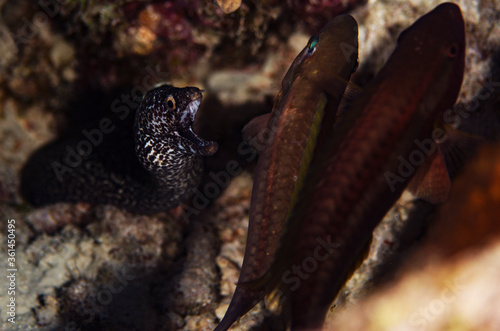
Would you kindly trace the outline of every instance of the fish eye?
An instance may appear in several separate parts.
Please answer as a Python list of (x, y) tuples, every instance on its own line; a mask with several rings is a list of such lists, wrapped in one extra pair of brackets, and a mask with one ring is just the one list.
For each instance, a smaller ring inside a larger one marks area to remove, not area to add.
[(176, 108), (176, 103), (174, 97), (170, 95), (170, 96), (167, 97), (166, 104), (168, 109), (171, 110), (175, 110)]
[(311, 37), (308, 43), (307, 48), (307, 52), (310, 54), (314, 52), (316, 50), (319, 38), (317, 37), (319, 36), (314, 36), (312, 37)]
[(452, 43), (448, 49), (448, 50), (447, 54), (449, 58), (456, 58), (454, 57), (458, 56), (459, 51), (459, 47), (458, 44), (454, 43), (453, 44)]

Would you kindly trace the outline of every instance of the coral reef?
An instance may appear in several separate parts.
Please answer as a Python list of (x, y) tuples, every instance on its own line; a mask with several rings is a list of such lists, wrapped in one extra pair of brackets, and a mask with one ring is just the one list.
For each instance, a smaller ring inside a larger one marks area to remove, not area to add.
[[(38, 2), (24, 1), (0, 1), (0, 213), (1, 261), (7, 261), (7, 220), (15, 220), (17, 278), (16, 283), (16, 325), (9, 323), (5, 308), (9, 299), (4, 286), (0, 294), (1, 330), (63, 329), (100, 330), (211, 330), (222, 316), (232, 295), (241, 265), (247, 228), (252, 166), (257, 156), (240, 143), (239, 129), (253, 116), (270, 110), (284, 73), (311, 34), (331, 17), (347, 9), (359, 22), (360, 66), (352, 82), (362, 86), (368, 82), (386, 61), (401, 31), (440, 2), (436, 0), (381, 2), (343, 1), (242, 1), (237, 10), (227, 14), (213, 1), (107, 1), (47, 0)], [(133, 111), (133, 105), (143, 93), (157, 83), (167, 80), (178, 86), (193, 85), (206, 89), (205, 99), (195, 124), (205, 138), (218, 140), (221, 151), (207, 162), (207, 176), (193, 200), (169, 212), (147, 216), (135, 215), (112, 207), (81, 204), (59, 204), (36, 210), (27, 205), (18, 193), (20, 169), (31, 153), (39, 147), (96, 115), (102, 117), (112, 105)], [(437, 212), (432, 207), (405, 195), (376, 230), (370, 255), (342, 292), (330, 319), (332, 323), (344, 323), (342, 307), (360, 305), (354, 316), (346, 311), (347, 320), (360, 322), (386, 316), (373, 306), (393, 312), (392, 306), (405, 307), (410, 314), (431, 303), (444, 287), (432, 286), (432, 293), (414, 306), (405, 300), (412, 286), (401, 285), (389, 308), (366, 296), (383, 285), (408, 256), (411, 247), (420, 247), (427, 260), (435, 248), (420, 240), (430, 220), (437, 215), (452, 213), (461, 202)], [(500, 51), (499, 0), (473, 2), (457, 1), (462, 8), (467, 28), (467, 70), (458, 105), (454, 109), (462, 129), (498, 140)], [(476, 187), (474, 181), (460, 184), (455, 186), (470, 194), (466, 199), (478, 202), (468, 212), (474, 222), (460, 228), (450, 219), (430, 236), (434, 243), (447, 236), (449, 227), (456, 229), (445, 252), (456, 257), (441, 269), (429, 267), (404, 272), (430, 281), (437, 272), (443, 281), (455, 275), (476, 272), (482, 275), (485, 286), (496, 285), (496, 280), (489, 277), (498, 255), (498, 237), (493, 235), (482, 216), (497, 215), (490, 207), (499, 190)], [(284, 330), (285, 326), (267, 307), (259, 305), (234, 326), (233, 330), (263, 329)], [(457, 294), (453, 306), (458, 310), (469, 302), (487, 303), (489, 298), (477, 283), (466, 286), (466, 290)], [(450, 322), (444, 313), (439, 318), (425, 320), (426, 326), (438, 328)], [(488, 315), (491, 323), (470, 324), (485, 329), (498, 325), (498, 317)], [(481, 183), (490, 181), (496, 170), (481, 169)], [(456, 317), (455, 323), (466, 325), (470, 320)], [(487, 237), (490, 244), (471, 246), (473, 242), (483, 242)], [(107, 97), (103, 98), (88, 91), (98, 91)], [(436, 256), (428, 264), (441, 263)], [(387, 297), (375, 292), (382, 302)], [(489, 159), (483, 165), (499, 163)], [(479, 250), (475, 256), (468, 247)]]

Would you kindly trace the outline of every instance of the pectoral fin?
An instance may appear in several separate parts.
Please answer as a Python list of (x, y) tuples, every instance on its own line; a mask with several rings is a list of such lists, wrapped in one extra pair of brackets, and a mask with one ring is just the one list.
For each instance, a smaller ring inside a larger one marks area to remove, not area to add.
[(244, 141), (245, 141), (253, 147), (259, 152), (261, 152), (265, 145), (265, 141), (267, 136), (266, 131), (272, 113), (267, 113), (256, 117), (246, 124), (242, 130), (242, 137)]
[(410, 182), (408, 186), (408, 190), (417, 197), (433, 204), (438, 204), (444, 202), (448, 197), (450, 190), (451, 184), (442, 153), (437, 149), (427, 159), (417, 171), (415, 175)]
[(446, 139), (438, 142), (438, 146), (442, 153), (450, 177), (454, 177), (457, 173), (464, 165), (466, 162), (472, 158), (480, 145), (485, 142), (485, 139), (477, 135), (452, 128), (449, 124), (444, 127)]
[(448, 125), (445, 125), (442, 137), (436, 142), (438, 147), (426, 160), (418, 170), (408, 186), (408, 190), (416, 196), (433, 204), (438, 204), (444, 202), (448, 197), (451, 186), (450, 177), (453, 177), (474, 154), (480, 144), (483, 140), (481, 137), (455, 129)]

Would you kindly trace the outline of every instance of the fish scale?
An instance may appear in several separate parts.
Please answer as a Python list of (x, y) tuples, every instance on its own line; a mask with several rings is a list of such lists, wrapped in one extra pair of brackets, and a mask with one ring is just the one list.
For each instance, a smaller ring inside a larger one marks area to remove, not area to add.
[[(265, 290), (262, 285), (275, 257), (281, 241), (286, 221), (295, 202), (298, 191), (302, 185), (306, 171), (310, 164), (322, 123), (333, 123), (339, 103), (351, 74), (357, 66), (357, 22), (349, 15), (342, 15), (333, 19), (316, 35), (311, 38), (308, 44), (292, 63), (282, 83), (282, 90), (278, 95), (267, 128), (269, 135), (265, 148), (260, 154), (255, 172), (250, 211), (247, 241), (243, 263), (237, 287), (224, 318), (215, 330), (220, 331), (226, 330), (264, 297)], [(349, 45), (354, 51), (346, 57), (344, 48)]]
[(293, 330), (314, 329), (321, 326), (331, 303), (365, 251), (375, 227), (398, 198), (410, 180), (410, 176), (392, 190), (383, 174), (387, 171), (397, 173), (401, 162), (399, 157), (406, 159), (416, 148), (414, 141), (431, 138), (435, 119), (455, 103), (463, 77), (465, 43), (464, 24), (459, 7), (446, 2), (418, 20), (400, 35), (397, 48), (381, 71), (339, 122), (333, 135), (312, 165), (306, 181), (309, 183), (299, 195), (299, 201), (288, 224), (288, 235), (278, 254), (277, 261), (289, 256), (288, 261), (272, 272), (280, 274), (285, 270), (300, 266), (314, 255), (319, 239), (337, 244), (326, 261), (317, 261), (317, 268), (301, 280), (297, 289), (291, 291), (287, 286), (293, 279), (283, 279), (277, 284), (289, 292)]

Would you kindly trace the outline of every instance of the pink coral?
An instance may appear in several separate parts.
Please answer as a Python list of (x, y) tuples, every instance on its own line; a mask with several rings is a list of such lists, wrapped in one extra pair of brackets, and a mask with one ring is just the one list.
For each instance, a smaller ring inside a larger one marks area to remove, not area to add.
[(288, 0), (290, 7), (299, 15), (304, 18), (306, 22), (313, 31), (315, 31), (322, 27), (328, 21), (332, 18), (363, 2), (363, 0), (351, 0), (347, 1), (343, 0)]

